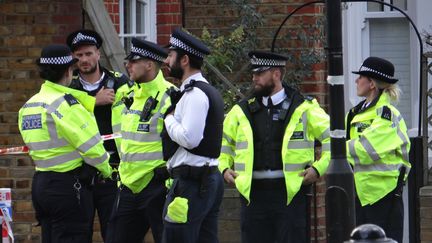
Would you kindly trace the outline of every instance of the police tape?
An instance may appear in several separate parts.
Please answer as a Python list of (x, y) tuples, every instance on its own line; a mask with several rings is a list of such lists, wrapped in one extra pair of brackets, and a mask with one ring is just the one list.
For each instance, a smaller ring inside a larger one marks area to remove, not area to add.
[[(25, 154), (29, 152), (29, 148), (26, 146), (20, 146), (20, 147), (2, 148), (0, 150), (0, 155), (10, 155)], [(117, 138), (121, 138), (121, 134), (119, 133), (115, 133), (113, 134), (103, 135), (101, 136), (103, 141), (110, 140)]]

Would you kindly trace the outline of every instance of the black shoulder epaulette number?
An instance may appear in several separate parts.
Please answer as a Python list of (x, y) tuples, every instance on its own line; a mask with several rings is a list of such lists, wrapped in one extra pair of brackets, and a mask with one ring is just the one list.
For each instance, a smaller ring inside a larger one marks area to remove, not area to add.
[(72, 95), (70, 94), (66, 94), (65, 93), (64, 98), (66, 101), (70, 106), (74, 105), (79, 104), (78, 100)]
[(391, 109), (387, 106), (383, 106), (383, 110), (381, 116), (384, 119), (391, 121), (392, 113), (391, 114)]

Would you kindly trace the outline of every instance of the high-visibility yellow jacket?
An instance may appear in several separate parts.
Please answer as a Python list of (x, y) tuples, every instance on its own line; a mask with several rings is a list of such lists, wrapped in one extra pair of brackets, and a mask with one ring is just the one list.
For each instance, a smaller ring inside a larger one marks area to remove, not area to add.
[[(157, 77), (150, 82), (138, 84), (139, 88), (134, 93), (134, 100), (132, 106), (122, 118), (121, 131), (122, 136), (121, 141), (120, 156), (121, 160), (119, 168), (119, 172), (122, 184), (128, 187), (133, 193), (137, 193), (143, 190), (148, 184), (153, 177), (155, 168), (164, 166), (165, 162), (162, 155), (162, 144), (160, 134), (163, 127), (163, 116), (166, 110), (171, 104), (167, 90), (174, 86), (164, 79), (162, 72), (159, 71)], [(140, 121), (141, 119), (144, 106), (150, 97), (154, 98), (158, 101), (155, 107), (151, 112), (148, 121)]]
[(387, 93), (383, 92), (376, 102), (364, 110), (355, 114), (350, 118), (351, 114), (360, 108), (360, 106), (353, 108), (347, 116), (349, 136), (347, 140), (347, 157), (349, 161), (353, 166), (356, 191), (362, 206), (373, 204), (385, 196), (396, 188), (400, 167), (405, 166), (408, 171), (411, 167), (409, 161), (409, 153), (410, 143), (405, 122), (397, 109), (390, 104), (390, 99)]
[(92, 113), (95, 101), (95, 99), (84, 92), (69, 88), (46, 80), (44, 84), (42, 84), (40, 92), (35, 95), (26, 102), (19, 112), (19, 119), (18, 123), (20, 132), (25, 143), (30, 149), (29, 153), (34, 161), (37, 171), (43, 171), (66, 172), (81, 166), (83, 162), (95, 167), (106, 177), (110, 177), (112, 172), (111, 168), (108, 163), (109, 157), (103, 146), (103, 142), (99, 133), (95, 119)]
[[(293, 198), (300, 189), (303, 178), (299, 174), (309, 165), (313, 166), (319, 173), (320, 175), (324, 174), (328, 166), (330, 157), (329, 117), (319, 105), (316, 100), (308, 99), (303, 99), (295, 109), (285, 129), (281, 151), (283, 164), (283, 169), (287, 193), (287, 205), (291, 202)], [(222, 148), (221, 154), (219, 158), (219, 170), (223, 171), (228, 168), (233, 168), (238, 174), (235, 183), (239, 192), (250, 202), (250, 196), (254, 156), (253, 132), (251, 124), (240, 105), (235, 105), (227, 115), (224, 121)], [(321, 158), (315, 162), (314, 140), (319, 140), (322, 144), (322, 151)], [(303, 138), (297, 139), (292, 138), (293, 132), (304, 133)], [(254, 102), (254, 99), (249, 99), (249, 103)]]

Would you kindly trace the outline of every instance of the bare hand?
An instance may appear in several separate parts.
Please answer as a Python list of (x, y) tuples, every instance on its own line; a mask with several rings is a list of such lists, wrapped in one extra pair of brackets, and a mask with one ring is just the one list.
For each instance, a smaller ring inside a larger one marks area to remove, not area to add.
[(96, 104), (97, 106), (102, 105), (111, 104), (114, 102), (115, 98), (115, 94), (113, 89), (105, 89), (105, 87), (102, 87), (96, 95), (95, 97), (96, 99)]
[(237, 173), (231, 169), (226, 169), (223, 175), (224, 179), (225, 179), (226, 183), (235, 185), (235, 179), (238, 175), (238, 173)]
[(304, 177), (303, 180), (302, 185), (308, 185), (313, 183), (317, 181), (318, 179), (318, 175), (316, 171), (311, 167), (309, 167), (299, 174), (299, 176), (303, 176)]

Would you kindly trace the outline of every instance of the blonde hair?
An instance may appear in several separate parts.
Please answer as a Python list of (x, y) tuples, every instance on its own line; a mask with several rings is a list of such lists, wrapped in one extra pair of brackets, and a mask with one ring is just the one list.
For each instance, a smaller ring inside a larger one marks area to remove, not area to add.
[(392, 102), (397, 103), (401, 94), (401, 90), (397, 84), (392, 84), (378, 80), (374, 79), (372, 79), (380, 90), (385, 90), (382, 92), (386, 92), (389, 96)]

